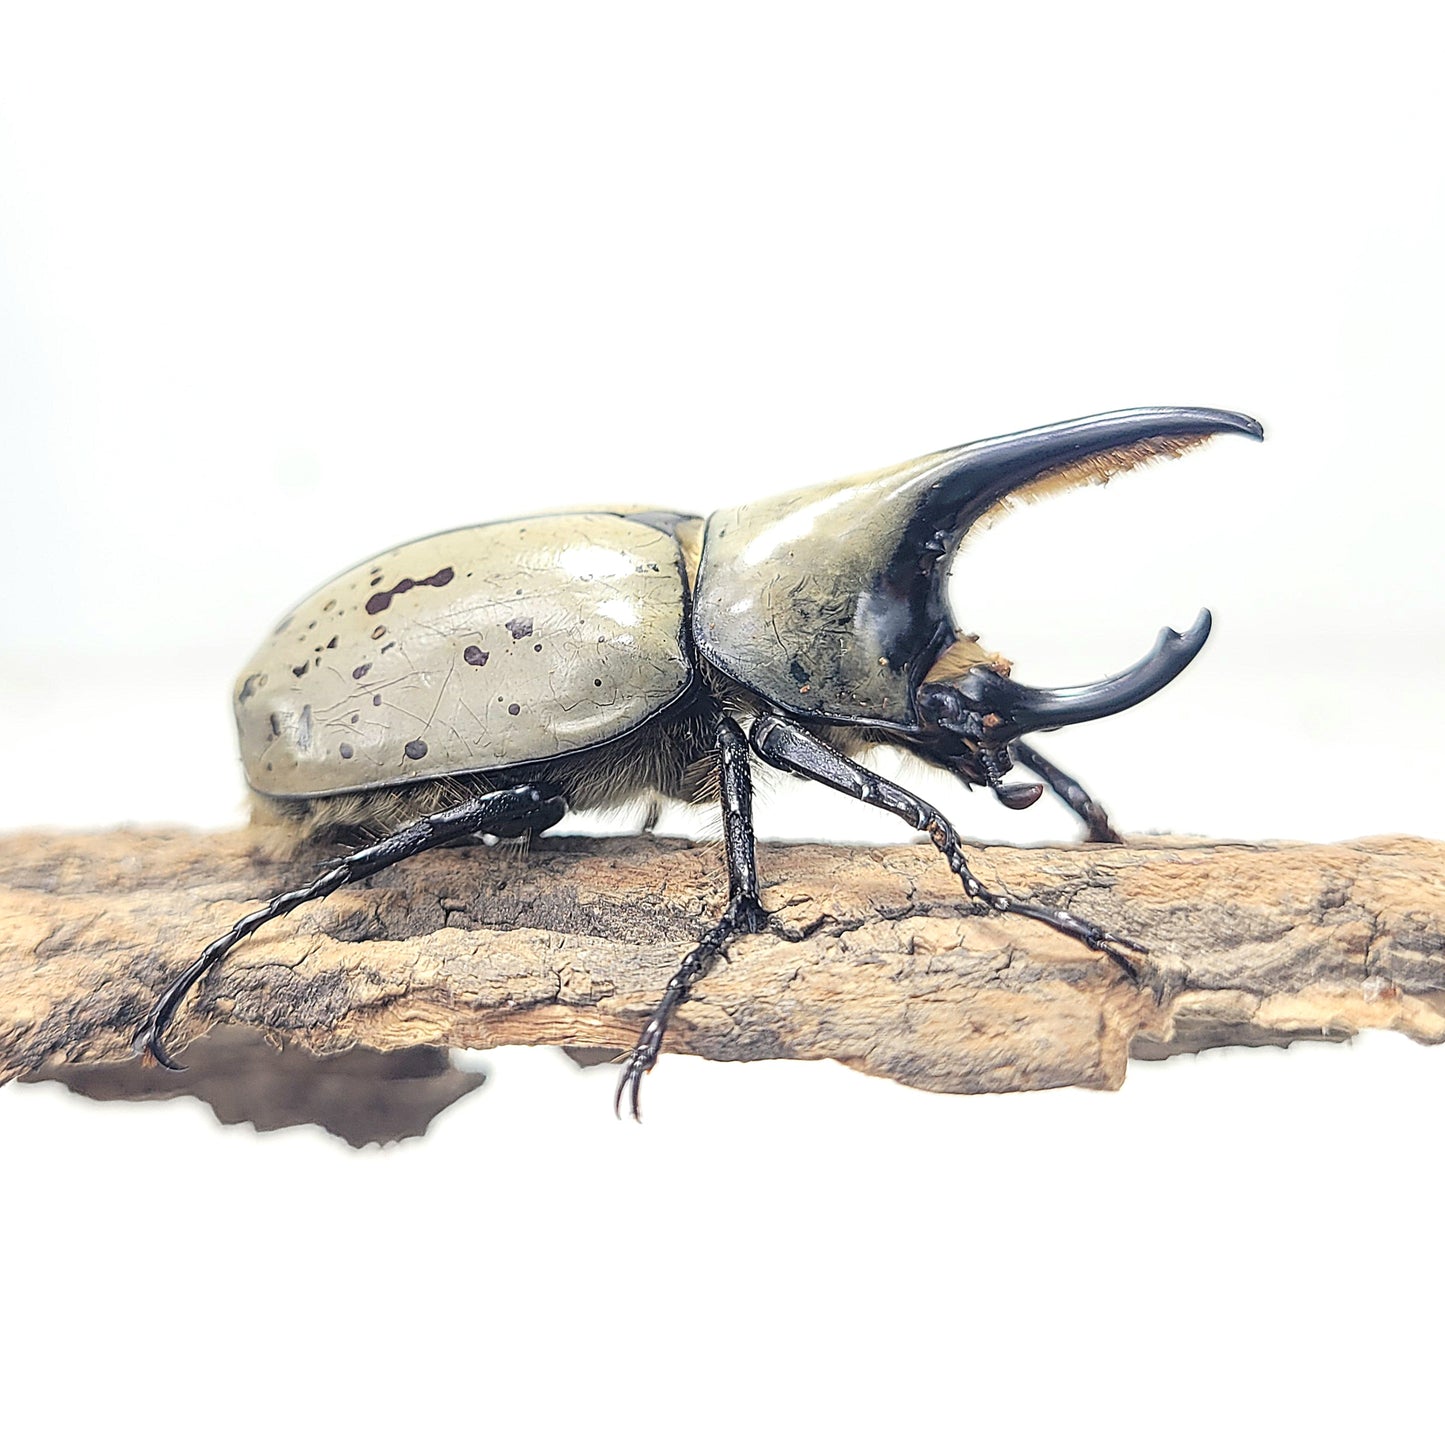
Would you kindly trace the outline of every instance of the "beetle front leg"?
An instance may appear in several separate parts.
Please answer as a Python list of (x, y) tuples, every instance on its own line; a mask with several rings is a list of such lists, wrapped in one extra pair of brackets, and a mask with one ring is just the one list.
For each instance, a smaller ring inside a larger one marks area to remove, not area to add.
[(704, 933), (697, 946), (684, 959), (643, 1028), (637, 1043), (623, 1062), (613, 1106), (620, 1118), (624, 1095), (633, 1118), (640, 1120), (640, 1090), (642, 1079), (657, 1061), (669, 1023), (696, 983), (704, 977), (735, 937), (765, 930), (769, 915), (760, 902), (752, 812), (752, 793), (747, 742), (739, 726), (727, 716), (721, 716), (715, 729), (718, 747), (725, 850), (729, 879), (729, 901), (718, 923)]
[(1144, 954), (1144, 946), (1113, 934), (1064, 910), (1051, 909), (1020, 901), (988, 889), (969, 869), (958, 834), (937, 808), (898, 785), (848, 759), (799, 726), (776, 715), (765, 715), (754, 724), (751, 734), (752, 747), (762, 759), (781, 770), (817, 781), (897, 816), (926, 834), (944, 856), (972, 901), (998, 914), (1010, 913), (1039, 921), (1111, 958), (1137, 983), (1139, 976), (1135, 965), (1121, 950)]
[(1079, 782), (1058, 768), (1021, 739), (1017, 739), (1009, 747), (1014, 759), (1043, 780), (1057, 797), (1084, 822), (1087, 828), (1087, 841), (1122, 845), (1123, 839), (1114, 829), (1104, 809)]

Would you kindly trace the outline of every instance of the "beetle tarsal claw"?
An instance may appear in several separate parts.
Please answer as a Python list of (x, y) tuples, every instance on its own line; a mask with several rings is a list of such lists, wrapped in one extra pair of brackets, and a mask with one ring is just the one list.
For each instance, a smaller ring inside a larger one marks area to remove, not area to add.
[(140, 1056), (142, 1064), (146, 1066), (158, 1066), (174, 1073), (187, 1072), (186, 1066), (178, 1063), (161, 1042), (160, 1033), (152, 1019), (138, 1032), (133, 1041), (134, 1052)]
[(640, 1101), (640, 1090), (643, 1077), (651, 1068), (656, 1059), (645, 1062), (638, 1057), (638, 1050), (632, 1050), (622, 1061), (614, 1097), (614, 1115), (621, 1120), (623, 1116), (622, 1104), (625, 1095), (628, 1100), (628, 1112), (636, 1122), (641, 1122)]

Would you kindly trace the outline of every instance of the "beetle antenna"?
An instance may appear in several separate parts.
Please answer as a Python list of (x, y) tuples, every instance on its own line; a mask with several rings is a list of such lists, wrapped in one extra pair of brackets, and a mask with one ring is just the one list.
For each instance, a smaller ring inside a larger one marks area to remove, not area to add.
[[(1006, 750), (985, 749), (978, 754), (988, 785), (998, 801), (1011, 810), (1020, 810), (1028, 808), (1038, 801), (1044, 790), (1040, 784), (1018, 784), (1008, 785), (1003, 782), (1003, 773), (1011, 761)], [(1004, 767), (998, 761), (1002, 752)]]

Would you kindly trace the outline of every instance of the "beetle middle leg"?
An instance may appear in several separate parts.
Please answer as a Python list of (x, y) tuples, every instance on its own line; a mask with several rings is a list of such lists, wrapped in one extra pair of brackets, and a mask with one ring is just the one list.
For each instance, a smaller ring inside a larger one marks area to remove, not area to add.
[(1042, 779), (1059, 799), (1084, 822), (1087, 828), (1087, 841), (1105, 843), (1121, 844), (1123, 839), (1112, 826), (1104, 809), (1079, 782), (1058, 768), (1020, 738), (1009, 745), (1015, 760)]
[(135, 1040), (136, 1048), (170, 1070), (182, 1070), (163, 1044), (163, 1034), (181, 1002), (202, 976), (240, 942), (268, 921), (421, 852), (481, 833), (513, 837), (524, 831), (538, 832), (559, 822), (566, 810), (566, 799), (549, 785), (526, 785), (490, 792), (453, 807), (413, 821), (389, 835), (330, 864), (307, 886), (281, 893), (235, 923), (229, 931), (208, 945), (197, 960), (164, 991)]
[(955, 829), (937, 808), (907, 790), (843, 756), (802, 727), (776, 715), (765, 715), (754, 724), (751, 734), (752, 747), (762, 759), (781, 770), (817, 781), (897, 816), (926, 834), (947, 860), (971, 900), (998, 914), (1015, 914), (1041, 922), (1111, 958), (1137, 983), (1138, 969), (1122, 950), (1144, 954), (1144, 946), (1113, 934), (1066, 911), (1041, 907), (991, 890), (970, 871)]
[(642, 1079), (657, 1061), (670, 1020), (698, 981), (704, 977), (735, 937), (764, 930), (769, 917), (760, 900), (752, 812), (752, 790), (747, 743), (739, 726), (726, 715), (718, 717), (715, 734), (718, 749), (725, 850), (729, 881), (729, 901), (718, 922), (704, 933), (697, 946), (685, 957), (640, 1033), (637, 1043), (624, 1060), (614, 1098), (614, 1108), (620, 1117), (624, 1096), (633, 1119), (640, 1119), (640, 1090)]

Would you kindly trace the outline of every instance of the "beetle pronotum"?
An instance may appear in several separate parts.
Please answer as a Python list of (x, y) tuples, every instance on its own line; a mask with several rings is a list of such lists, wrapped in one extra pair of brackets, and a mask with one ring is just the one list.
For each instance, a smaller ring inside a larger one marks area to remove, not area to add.
[[(1060, 690), (1026, 687), (954, 622), (945, 593), (949, 564), (964, 534), (1019, 497), (1098, 480), (1225, 432), (1263, 438), (1253, 418), (1211, 409), (1159, 408), (1114, 412), (969, 444), (876, 472), (696, 517), (669, 511), (595, 510), (482, 524), (408, 543), (345, 572), (298, 606), (275, 629), (241, 674), (234, 701), (249, 786), (292, 826), (313, 837), (347, 826), (379, 834), (302, 887), (276, 896), (211, 943), (160, 997), (136, 1042), (160, 1063), (175, 1069), (162, 1035), (187, 991), (234, 946), (269, 920), (431, 847), (471, 836), (539, 834), (572, 810), (659, 799), (721, 802), (730, 898), (720, 917), (682, 962), (623, 1065), (615, 1100), (638, 1115), (640, 1080), (657, 1060), (671, 1016), (734, 938), (767, 927), (755, 860), (750, 756), (894, 814), (929, 836), (978, 908), (1037, 920), (1109, 957), (1132, 974), (1142, 947), (1075, 916), (992, 892), (971, 873), (956, 830), (934, 806), (855, 760), (868, 746), (889, 743), (1022, 809), (1050, 788), (1085, 822), (1090, 840), (1118, 841), (1104, 812), (1082, 787), (1024, 741), (1024, 735), (1118, 713), (1160, 690), (1195, 657), (1209, 633), (1207, 610), (1184, 634), (1165, 629), (1146, 658), (1103, 682)], [(1042, 782), (1004, 782), (1016, 764)]]

